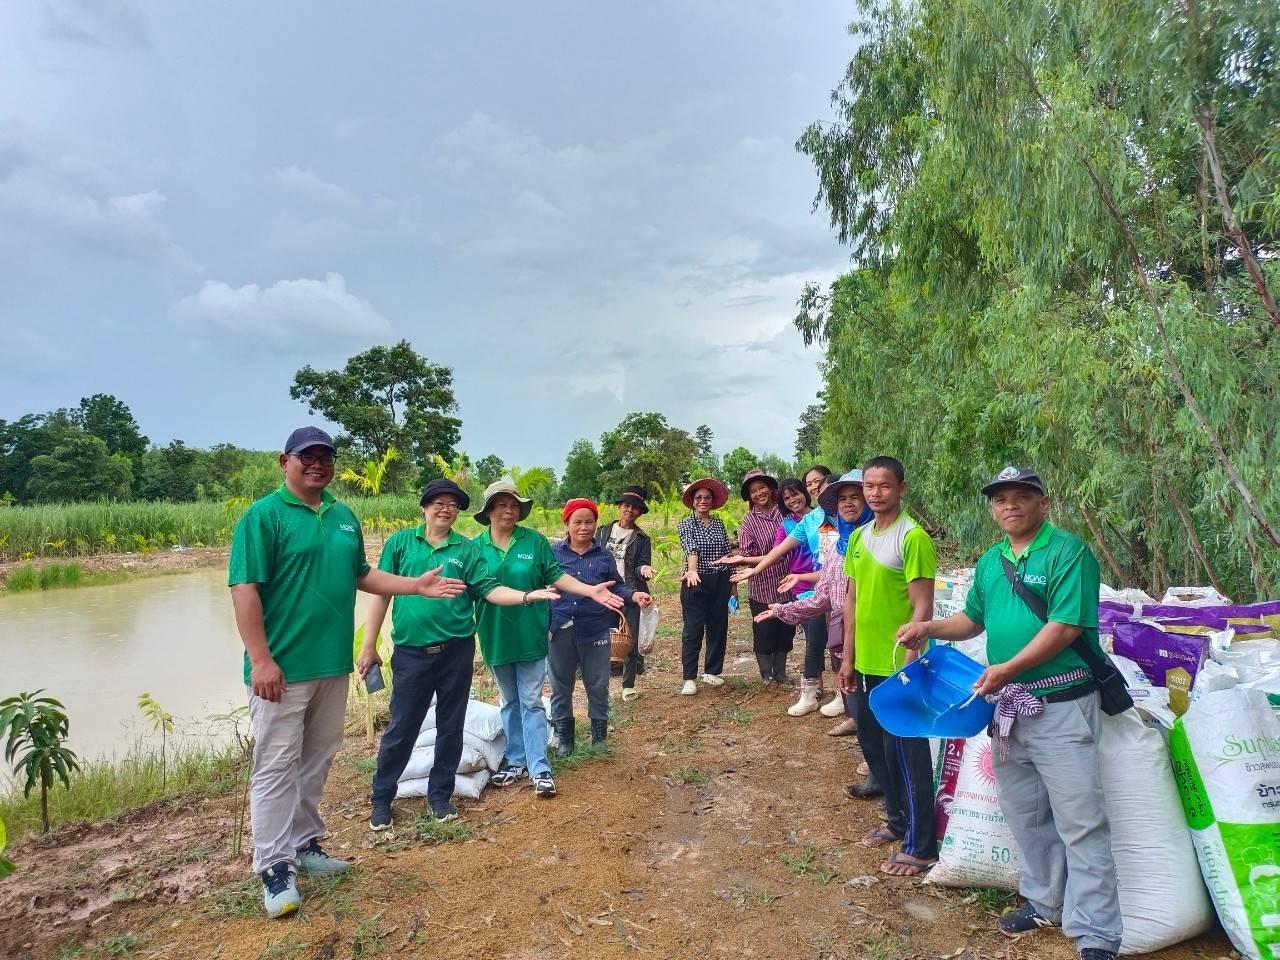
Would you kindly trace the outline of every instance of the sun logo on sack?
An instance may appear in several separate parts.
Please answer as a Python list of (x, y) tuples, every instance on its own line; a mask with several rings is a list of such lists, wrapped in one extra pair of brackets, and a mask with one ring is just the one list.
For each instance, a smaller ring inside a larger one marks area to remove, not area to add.
[(976, 764), (976, 773), (978, 777), (987, 788), (994, 787), (996, 783), (996, 778), (994, 773), (992, 748), (990, 742), (980, 748)]

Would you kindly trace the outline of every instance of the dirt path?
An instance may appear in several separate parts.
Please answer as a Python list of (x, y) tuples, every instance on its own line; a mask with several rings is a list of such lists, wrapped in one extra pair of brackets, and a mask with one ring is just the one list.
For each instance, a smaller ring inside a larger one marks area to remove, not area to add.
[[(858, 758), (853, 742), (825, 737), (830, 722), (816, 714), (797, 720), (783, 715), (795, 693), (741, 681), (681, 698), (671, 637), (662, 639), (635, 704), (614, 703), (613, 754), (559, 775), (560, 797), (538, 802), (529, 788), (491, 789), (463, 812), (469, 836), (459, 842), (428, 843), (414, 835), (420, 800), (397, 803), (395, 838), (374, 848), (366, 825), (368, 750), (361, 739), (349, 739), (334, 769), (326, 796), (331, 850), (356, 859), (354, 870), (336, 883), (303, 882), (304, 909), (294, 918), (272, 922), (261, 917), (258, 884), (228, 851), (236, 798), (141, 811), (122, 822), (66, 828), (48, 839), (20, 844), (11, 854), (21, 871), (0, 885), (0, 957), (345, 958), (380, 956), (498, 958), (746, 957), (894, 960), (921, 957), (1071, 960), (1075, 951), (1053, 932), (1013, 941), (993, 931), (994, 917), (969, 893), (879, 875), (881, 856), (856, 842), (878, 820), (874, 803), (848, 800), (841, 791)], [(1230, 945), (1218, 934), (1151, 956), (1164, 960), (1226, 956)], [(736, 618), (730, 658), (744, 675), (750, 654), (744, 618)]]

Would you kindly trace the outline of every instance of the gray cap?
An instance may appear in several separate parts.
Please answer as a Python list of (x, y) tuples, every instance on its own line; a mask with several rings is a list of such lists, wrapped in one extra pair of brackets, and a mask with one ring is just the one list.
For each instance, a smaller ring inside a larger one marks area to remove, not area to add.
[(317, 427), (311, 426), (305, 426), (294, 430), (289, 436), (283, 450), (284, 454), (295, 454), (313, 446), (322, 446), (327, 448), (331, 451), (336, 452), (336, 448), (332, 439), (326, 432)]
[(1008, 486), (1017, 486), (1032, 490), (1040, 494), (1045, 495), (1044, 485), (1039, 475), (1033, 469), (1010, 466), (1005, 466), (992, 480), (982, 487), (981, 492), (983, 496), (989, 497), (1000, 488)]

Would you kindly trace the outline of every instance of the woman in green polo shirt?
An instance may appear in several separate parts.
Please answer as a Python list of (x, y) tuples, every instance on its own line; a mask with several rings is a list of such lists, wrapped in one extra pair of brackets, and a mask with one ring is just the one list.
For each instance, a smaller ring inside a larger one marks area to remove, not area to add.
[[(502, 787), (517, 783), (528, 772), (538, 797), (554, 797), (556, 789), (547, 755), (547, 719), (541, 698), (547, 668), (549, 608), (542, 602), (510, 609), (481, 604), (477, 613), (479, 644), (484, 661), (492, 670), (502, 695), (502, 718), (506, 741), (505, 765), (491, 778), (491, 784)], [(488, 573), (502, 585), (526, 592), (550, 585), (561, 591), (593, 597), (612, 609), (621, 609), (623, 600), (608, 591), (609, 583), (590, 587), (566, 573), (554, 558), (549, 541), (539, 532), (517, 525), (529, 515), (533, 500), (520, 497), (513, 481), (504, 477), (485, 489), (483, 507), (474, 517), (488, 528), (473, 540), (480, 546)]]

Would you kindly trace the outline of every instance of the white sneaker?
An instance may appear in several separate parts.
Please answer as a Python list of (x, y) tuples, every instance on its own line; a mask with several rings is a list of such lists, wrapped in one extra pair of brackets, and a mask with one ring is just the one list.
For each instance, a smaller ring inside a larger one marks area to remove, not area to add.
[(723, 686), (725, 682), (720, 676), (704, 673), (701, 678), (702, 681), (705, 685), (715, 687)]
[(680, 695), (695, 695), (697, 692), (697, 683), (693, 680), (685, 680), (680, 691)]
[(635, 688), (631, 687), (625, 687), (622, 691), (622, 697), (623, 701), (628, 702), (632, 701), (638, 698), (639, 694)]
[(823, 716), (830, 718), (840, 717), (845, 715), (845, 708), (843, 696), (838, 690), (831, 701), (823, 705), (818, 709)]

